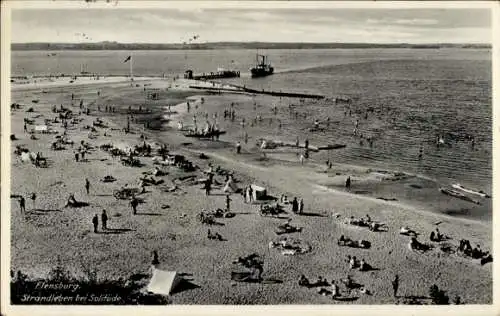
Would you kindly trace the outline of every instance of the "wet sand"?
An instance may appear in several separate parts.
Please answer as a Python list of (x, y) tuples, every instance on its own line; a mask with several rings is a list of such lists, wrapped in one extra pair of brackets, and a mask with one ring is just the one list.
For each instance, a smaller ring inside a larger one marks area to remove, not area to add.
[[(301, 166), (294, 151), (266, 150), (267, 159), (262, 161), (256, 140), (262, 133), (294, 142), (292, 124), (285, 129), (292, 131), (284, 135), (273, 123), (270, 130), (267, 120), (274, 99), (241, 95), (206, 95), (204, 103), (191, 108), (190, 114), (182, 110), (184, 98), (200, 95), (200, 91), (173, 89), (161, 93), (161, 100), (146, 102), (151, 114), (134, 114), (132, 125), (135, 134), (125, 134), (118, 130), (125, 126), (127, 108), (145, 106), (144, 86), (118, 86), (98, 85), (60, 88), (46, 91), (12, 91), (12, 101), (26, 106), (12, 113), (12, 131), (20, 140), (12, 142), (12, 152), (17, 144), (24, 144), (33, 152), (41, 151), (49, 159), (50, 167), (45, 169), (22, 163), (12, 155), (12, 194), (27, 194), (37, 191), (36, 211), (31, 211), (31, 200), (27, 199), (28, 216), (26, 221), (20, 214), (17, 202), (12, 200), (11, 223), (12, 227), (11, 268), (40, 277), (58, 263), (80, 274), (84, 265), (96, 270), (100, 278), (126, 277), (149, 269), (151, 250), (159, 250), (161, 268), (191, 273), (197, 287), (171, 296), (174, 304), (332, 304), (343, 303), (317, 294), (316, 290), (299, 287), (297, 281), (301, 273), (314, 280), (319, 276), (339, 280), (348, 274), (371, 291), (374, 295), (350, 294), (356, 304), (391, 304), (405, 302), (405, 296), (426, 296), (433, 282), (444, 289), (451, 298), (458, 294), (466, 303), (490, 303), (492, 299), (492, 264), (481, 266), (477, 261), (454, 254), (448, 255), (436, 248), (424, 254), (410, 251), (407, 246), (409, 238), (398, 234), (399, 227), (407, 225), (421, 233), (420, 241), (429, 243), (428, 236), (438, 221), (440, 231), (453, 238), (448, 242), (456, 247), (460, 239), (465, 238), (487, 250), (491, 249), (491, 224), (487, 221), (473, 220), (447, 213), (445, 209), (475, 208), (469, 202), (451, 200), (437, 191), (435, 183), (412, 177), (399, 180), (380, 180), (369, 168), (334, 162), (331, 170), (313, 159)], [(201, 170), (207, 168), (209, 162), (235, 172), (239, 187), (252, 183), (266, 187), (271, 195), (285, 194), (304, 198), (307, 217), (286, 213), (294, 225), (303, 227), (303, 232), (290, 235), (307, 241), (312, 245), (312, 253), (287, 257), (268, 247), (269, 241), (276, 239), (275, 227), (284, 220), (259, 216), (257, 205), (244, 204), (240, 195), (232, 194), (232, 206), (237, 217), (219, 220), (225, 225), (210, 228), (222, 234), (228, 241), (213, 241), (206, 238), (207, 227), (196, 221), (196, 215), (203, 209), (223, 208), (225, 197), (218, 187), (210, 197), (205, 195), (200, 185), (190, 185), (174, 180), (187, 174), (174, 167), (166, 167), (165, 186), (178, 183), (179, 191), (167, 193), (159, 186), (148, 186), (137, 216), (132, 215), (127, 201), (117, 200), (110, 194), (124, 184), (135, 185), (142, 173), (153, 168), (151, 158), (139, 158), (145, 165), (139, 168), (127, 167), (98, 148), (90, 153), (87, 162), (74, 162), (73, 150), (53, 151), (49, 149), (55, 135), (38, 135), (38, 140), (31, 140), (22, 130), (24, 117), (35, 118), (37, 124), (55, 115), (51, 112), (52, 104), (63, 104), (78, 113), (78, 103), (71, 107), (71, 91), (92, 108), (90, 115), (81, 115), (83, 121), (67, 131), (76, 144), (83, 140), (97, 146), (107, 143), (135, 145), (141, 143), (139, 136), (144, 133), (151, 144), (166, 143), (172, 151), (183, 154), (201, 168), (192, 175), (202, 177)], [(228, 132), (217, 142), (196, 140), (184, 137), (172, 124), (181, 119), (188, 125), (196, 111), (202, 123), (203, 112), (218, 113), (221, 128)], [(264, 277), (283, 281), (278, 284), (233, 284), (230, 279), (234, 259), (258, 251), (264, 258)], [(239, 116), (250, 118), (255, 99), (265, 122), (248, 129), (250, 139), (238, 156), (234, 149), (235, 140), (242, 140), (242, 126), (221, 118), (223, 109), (236, 102)], [(342, 223), (341, 219), (332, 218), (331, 213), (340, 213), (342, 218), (367, 215), (388, 225), (388, 232), (375, 233)], [(91, 217), (106, 209), (110, 218), (108, 226), (116, 229), (105, 234), (92, 233)], [(369, 240), (373, 246), (368, 250), (339, 247), (335, 241), (343, 234), (352, 238)], [(347, 254), (363, 258), (379, 270), (365, 272), (351, 271), (345, 261)], [(99, 137), (90, 140), (82, 127), (91, 124), (99, 116), (112, 129), (98, 129)], [(70, 192), (91, 205), (80, 209), (62, 208)], [(399, 273), (401, 297), (393, 299), (390, 280)], [(170, 123), (164, 118), (165, 102), (179, 109)], [(98, 112), (93, 103), (116, 106), (117, 114)], [(342, 185), (347, 175), (352, 175), (353, 183), (349, 193)], [(106, 174), (113, 175), (118, 181), (108, 184), (99, 181)], [(83, 187), (85, 177), (91, 181), (91, 193), (87, 196)], [(158, 128), (154, 130), (143, 129), (146, 121)], [(378, 200), (379, 196), (398, 199), (394, 201)], [(209, 156), (208, 160), (198, 158), (201, 151)], [(34, 107), (35, 113), (25, 113), (27, 107)], [(410, 187), (414, 180), (421, 188)], [(30, 103), (37, 96), (39, 104)]]

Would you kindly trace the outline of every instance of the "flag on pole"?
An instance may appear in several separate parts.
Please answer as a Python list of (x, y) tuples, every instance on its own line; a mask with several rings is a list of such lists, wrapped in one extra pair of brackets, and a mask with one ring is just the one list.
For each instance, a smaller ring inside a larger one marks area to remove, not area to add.
[(124, 63), (128, 62), (131, 58), (131, 55), (127, 57), (124, 61)]

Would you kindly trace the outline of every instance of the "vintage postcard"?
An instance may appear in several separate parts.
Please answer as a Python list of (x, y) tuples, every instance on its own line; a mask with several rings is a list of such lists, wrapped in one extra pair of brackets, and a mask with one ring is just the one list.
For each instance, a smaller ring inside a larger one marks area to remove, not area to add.
[(203, 314), (268, 313), (332, 313), (443, 312), (482, 315), (495, 315), (493, 277), (494, 187), (494, 83), (498, 83), (498, 2), (244, 2), (96, 1), (4, 1), (2, 5), (2, 315), (124, 313), (124, 306), (135, 305), (138, 313)]

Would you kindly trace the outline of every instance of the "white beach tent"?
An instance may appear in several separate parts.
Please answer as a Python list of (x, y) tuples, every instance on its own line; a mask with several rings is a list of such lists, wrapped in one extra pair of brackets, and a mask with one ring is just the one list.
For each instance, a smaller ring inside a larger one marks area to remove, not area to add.
[(153, 268), (153, 274), (151, 279), (148, 285), (147, 290), (156, 294), (166, 295), (170, 295), (171, 291), (173, 291), (176, 286), (180, 283), (181, 279), (175, 271), (166, 271)]
[(264, 199), (267, 195), (267, 191), (266, 188), (258, 186), (254, 184), (251, 185), (251, 186), (253, 193), (253, 199), (256, 200)]

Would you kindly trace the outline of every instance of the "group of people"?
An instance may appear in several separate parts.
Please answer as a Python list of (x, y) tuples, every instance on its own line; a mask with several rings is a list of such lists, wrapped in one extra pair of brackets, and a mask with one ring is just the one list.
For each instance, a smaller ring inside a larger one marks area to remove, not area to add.
[(299, 201), (297, 198), (298, 197), (294, 197), (292, 201), (289, 201), (287, 196), (282, 194), (280, 197), (279, 203), (284, 204), (290, 204), (292, 213), (297, 214), (302, 214), (304, 210), (304, 201), (301, 197)]
[[(108, 229), (107, 224), (108, 220), (108, 216), (107, 215), (106, 210), (103, 210), (101, 214), (101, 218), (102, 230), (104, 231)], [(92, 222), (94, 230), (94, 233), (98, 233), (99, 217), (96, 213), (92, 219)]]
[(434, 242), (439, 242), (446, 239), (446, 236), (440, 233), (439, 229), (437, 227), (434, 232), (433, 230), (430, 235), (430, 240)]
[[(314, 287), (319, 287), (317, 293), (324, 296), (330, 295), (332, 299), (336, 299), (342, 296), (339, 286), (336, 280), (332, 280), (330, 284), (326, 278), (318, 277), (317, 281), (313, 283), (310, 282), (306, 276), (301, 275), (298, 282), (299, 285), (309, 288)], [(370, 291), (363, 286), (361, 286), (353, 281), (349, 274), (345, 279), (341, 279), (340, 282), (345, 285), (345, 286), (349, 292), (356, 287), (360, 287), (359, 290), (360, 293), (368, 295), (373, 295)], [(330, 287), (329, 289), (324, 287)]]
[(251, 185), (249, 185), (245, 187), (242, 193), (243, 193), (244, 198), (244, 202), (246, 203), (250, 203), (250, 205), (253, 201), (253, 189)]
[(359, 268), (359, 271), (369, 271), (373, 269), (372, 266), (367, 263), (366, 262), (363, 258), (359, 262), (356, 257), (357, 256), (352, 256), (352, 258), (349, 254), (347, 257), (347, 261), (349, 264), (350, 269), (355, 269)]
[(472, 247), (469, 240), (461, 239), (459, 245), (458, 250), (467, 256), (469, 256), (475, 259), (480, 259), (484, 257), (485, 256), (489, 255), (489, 252), (483, 252), (480, 247), (480, 245), (476, 245), (476, 247), (472, 248)]

